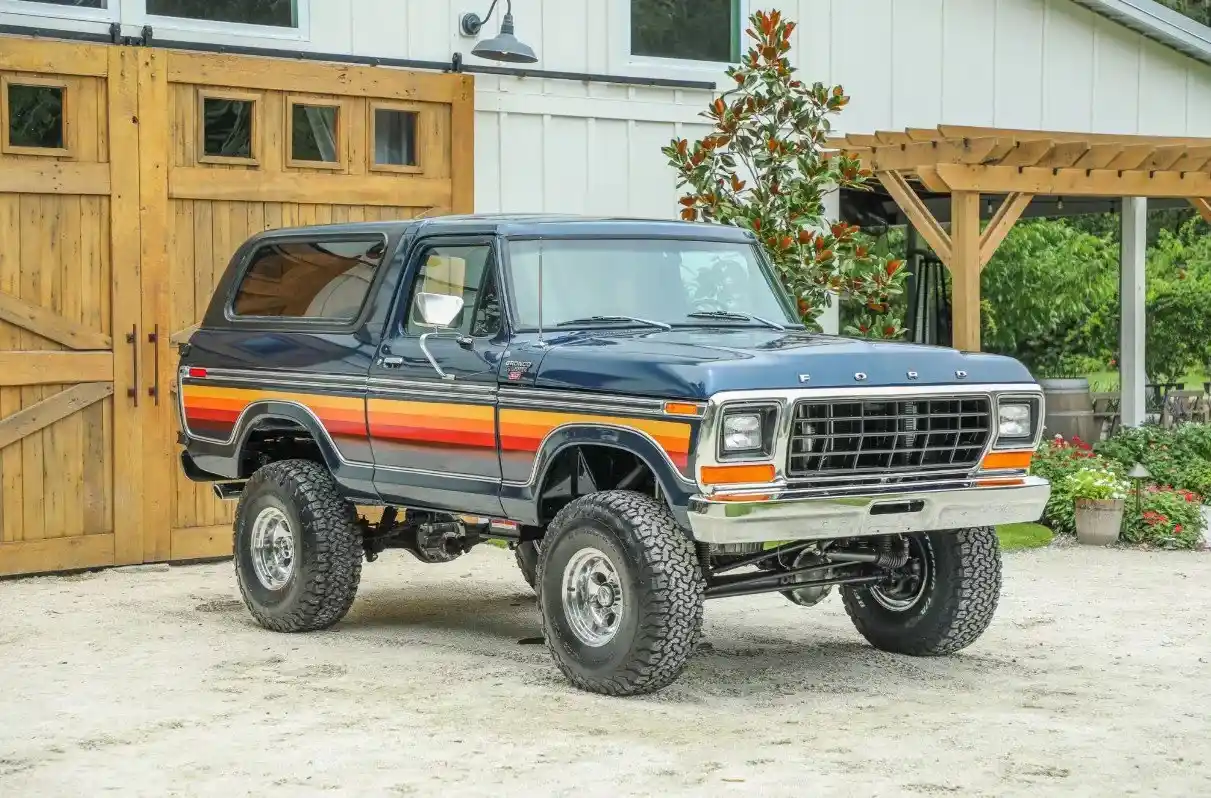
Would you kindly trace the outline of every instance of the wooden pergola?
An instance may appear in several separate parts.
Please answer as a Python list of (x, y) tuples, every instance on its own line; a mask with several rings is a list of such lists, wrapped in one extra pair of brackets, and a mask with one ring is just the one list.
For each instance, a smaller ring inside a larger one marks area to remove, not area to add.
[[(1122, 385), (1124, 423), (1133, 425), (1143, 418), (1144, 261), (1146, 205), (1148, 199), (1188, 199), (1211, 224), (1211, 138), (1167, 137), (1051, 132), (943, 125), (936, 128), (848, 135), (829, 141), (839, 151), (861, 159), (875, 174), (891, 198), (951, 273), (954, 347), (970, 351), (980, 350), (980, 273), (1035, 196), (1122, 198), (1123, 218)], [(950, 195), (951, 210), (949, 229), (939, 222), (918, 193), (917, 186), (924, 192)], [(982, 229), (980, 209), (981, 194), (1004, 196), (1000, 207)]]
[[(937, 128), (847, 135), (829, 142), (872, 169), (890, 196), (952, 274), (955, 346), (974, 351), (980, 348), (980, 272), (1035, 195), (1051, 195), (1124, 198), (1188, 198), (1211, 223), (1211, 138), (1183, 138), (1031, 131), (959, 126), (941, 126)], [(927, 192), (950, 194), (952, 210), (949, 232), (938, 222), (915, 191), (914, 182)], [(980, 194), (1005, 195), (1004, 201), (985, 229), (981, 231)]]

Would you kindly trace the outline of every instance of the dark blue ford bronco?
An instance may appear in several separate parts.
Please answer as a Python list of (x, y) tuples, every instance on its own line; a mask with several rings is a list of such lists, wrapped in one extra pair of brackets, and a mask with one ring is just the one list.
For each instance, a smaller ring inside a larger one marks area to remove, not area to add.
[(777, 591), (800, 606), (819, 604), (835, 586), (858, 631), (876, 648), (911, 655), (942, 655), (972, 644), (990, 624), (1000, 592), (1000, 556), (994, 525), (1040, 518), (1051, 488), (1027, 473), (1044, 412), (1042, 392), (1023, 365), (1004, 357), (914, 345), (854, 340), (806, 332), (752, 234), (719, 225), (551, 216), (465, 216), (278, 230), (256, 235), (236, 252), (198, 329), (181, 349), (179, 387), (183, 470), (238, 504), (234, 533), (235, 570), (246, 603), (259, 624), (280, 632), (314, 631), (340, 621), (353, 603), (363, 563), (389, 548), (405, 548), (425, 563), (447, 563), (484, 541), (507, 539), (540, 603), (544, 637), (558, 667), (579, 688), (614, 695), (654, 692), (676, 680), (699, 639), (704, 600)]

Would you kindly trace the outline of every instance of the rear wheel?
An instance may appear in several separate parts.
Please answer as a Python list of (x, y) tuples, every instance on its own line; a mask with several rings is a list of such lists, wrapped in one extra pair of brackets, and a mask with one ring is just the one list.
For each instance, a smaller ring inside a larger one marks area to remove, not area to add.
[(951, 531), (929, 532), (908, 537), (909, 561), (889, 582), (868, 586), (843, 588), (841, 592), (845, 609), (858, 631), (875, 647), (889, 652), (918, 656), (936, 656), (954, 653), (968, 646), (981, 636), (991, 622), (998, 603), (1001, 585), (1001, 569), (999, 543), (994, 529), (989, 526)]
[(665, 504), (647, 496), (627, 491), (606, 491), (579, 498), (562, 509), (548, 529), (539, 552), (537, 584), (546, 642), (557, 665), (573, 685), (588, 691), (617, 696), (653, 693), (677, 680), (701, 632), (704, 580), (695, 549)]
[(322, 466), (311, 461), (293, 460), (273, 463), (258, 470), (246, 483), (237, 510), (233, 542), (236, 576), (243, 598), (255, 620), (266, 628), (280, 632), (303, 632), (327, 628), (342, 619), (351, 606), (359, 585), (363, 550), (354, 508), (342, 498), (331, 474)]

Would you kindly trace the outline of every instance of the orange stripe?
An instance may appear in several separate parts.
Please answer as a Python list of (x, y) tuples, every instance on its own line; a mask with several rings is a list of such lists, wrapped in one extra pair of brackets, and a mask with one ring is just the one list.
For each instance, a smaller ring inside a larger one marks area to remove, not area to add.
[(439, 419), (445, 421), (461, 422), (465, 420), (482, 421), (495, 423), (495, 408), (490, 406), (463, 404), (448, 404), (394, 400), (370, 399), (368, 405), (371, 415), (380, 413), (421, 418), (431, 422)]
[(372, 412), (369, 416), (371, 425), (406, 426), (437, 430), (469, 430), (495, 432), (495, 426), (494, 419), (453, 419), (431, 418), (412, 414), (396, 413)]

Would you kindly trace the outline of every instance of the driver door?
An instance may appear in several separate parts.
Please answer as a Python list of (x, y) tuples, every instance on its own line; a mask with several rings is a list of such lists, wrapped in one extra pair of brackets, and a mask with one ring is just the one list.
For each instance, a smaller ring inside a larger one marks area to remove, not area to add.
[(367, 417), (375, 464), (375, 487), (385, 501), (412, 507), (493, 515), (503, 514), (499, 496), (501, 478), (496, 417), (497, 372), (507, 343), (499, 291), (498, 259), (492, 237), (437, 237), (417, 242), (406, 273), (411, 285), (401, 291), (399, 302), (370, 370)]

